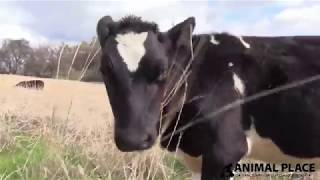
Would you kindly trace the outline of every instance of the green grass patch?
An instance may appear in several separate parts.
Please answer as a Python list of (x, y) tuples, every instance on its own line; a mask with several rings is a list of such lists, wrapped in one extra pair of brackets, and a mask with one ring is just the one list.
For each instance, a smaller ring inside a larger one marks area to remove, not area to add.
[(16, 136), (13, 145), (0, 153), (0, 179), (29, 179), (34, 176), (34, 175), (39, 169), (39, 165), (45, 156), (45, 146), (44, 142), (40, 139), (26, 136)]
[(163, 160), (165, 165), (173, 171), (171, 174), (171, 175), (170, 179), (175, 180), (183, 180), (187, 179), (190, 175), (190, 172), (188, 170), (178, 159), (171, 155), (166, 155)]

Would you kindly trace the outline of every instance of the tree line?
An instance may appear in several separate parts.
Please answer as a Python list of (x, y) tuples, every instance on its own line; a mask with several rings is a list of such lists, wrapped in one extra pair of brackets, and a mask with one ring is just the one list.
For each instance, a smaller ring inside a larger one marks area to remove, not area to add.
[(99, 56), (100, 58), (99, 44), (95, 37), (89, 42), (84, 41), (76, 45), (69, 45), (62, 43), (61, 45), (55, 46), (44, 45), (37, 47), (32, 47), (28, 41), (24, 39), (12, 40), (14, 39), (6, 39), (2, 41), (0, 52), (0, 74), (12, 74), (50, 78), (67, 79), (89, 81), (101, 81), (101, 77), (99, 73)]

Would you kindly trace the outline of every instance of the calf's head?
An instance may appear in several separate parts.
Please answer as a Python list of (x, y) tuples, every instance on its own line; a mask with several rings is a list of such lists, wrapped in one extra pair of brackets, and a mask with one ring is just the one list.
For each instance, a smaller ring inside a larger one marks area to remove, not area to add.
[(124, 151), (132, 151), (148, 149), (154, 144), (155, 140), (158, 135), (160, 119), (160, 110), (168, 77), (167, 75), (168, 69), (173, 62), (177, 63), (183, 66), (187, 61), (191, 51), (191, 37), (192, 31), (195, 25), (195, 20), (193, 17), (189, 18), (165, 32), (159, 32), (157, 24), (143, 21), (139, 18), (134, 16), (129, 16), (124, 18), (119, 21), (113, 21), (110, 16), (105, 16), (99, 20), (97, 27), (97, 32), (101, 47), (102, 52), (101, 63), (101, 70), (115, 120), (115, 141), (119, 150)]

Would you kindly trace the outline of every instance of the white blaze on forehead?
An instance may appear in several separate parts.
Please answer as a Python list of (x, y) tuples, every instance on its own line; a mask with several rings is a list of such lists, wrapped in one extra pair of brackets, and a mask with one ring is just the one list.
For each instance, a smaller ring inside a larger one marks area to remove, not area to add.
[(120, 55), (124, 61), (127, 65), (128, 69), (132, 72), (136, 71), (138, 67), (139, 63), (141, 59), (145, 54), (146, 50), (145, 51), (144, 43), (146, 40), (148, 33), (146, 32), (138, 33), (128, 32), (130, 33), (122, 34), (118, 34), (115, 39), (118, 43), (117, 45), (117, 49)]
[(240, 78), (236, 73), (233, 73), (234, 88), (242, 95), (244, 95), (245, 87), (242, 80)]
[(244, 41), (243, 37), (240, 36), (238, 37), (241, 43), (242, 43), (245, 48), (250, 48), (250, 44)]
[(214, 35), (211, 35), (210, 42), (215, 45), (219, 45), (220, 44), (219, 41), (216, 40)]

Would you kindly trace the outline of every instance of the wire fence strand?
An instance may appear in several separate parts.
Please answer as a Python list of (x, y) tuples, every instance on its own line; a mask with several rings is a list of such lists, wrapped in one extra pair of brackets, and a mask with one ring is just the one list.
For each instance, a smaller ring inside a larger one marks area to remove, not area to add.
[(195, 120), (196, 121), (192, 121), (185, 125), (179, 128), (174, 132), (163, 137), (162, 136), (162, 141), (164, 141), (171, 137), (173, 135), (175, 135), (186, 130), (191, 127), (197, 124), (210, 120), (212, 120), (212, 118), (217, 116), (241, 105), (260, 99), (260, 98), (268, 96), (284, 91), (294, 88), (302, 86), (320, 80), (320, 74), (305, 79), (292, 82), (269, 90), (265, 90), (263, 91), (247, 97), (240, 99), (237, 100), (225, 105), (211, 113)]

